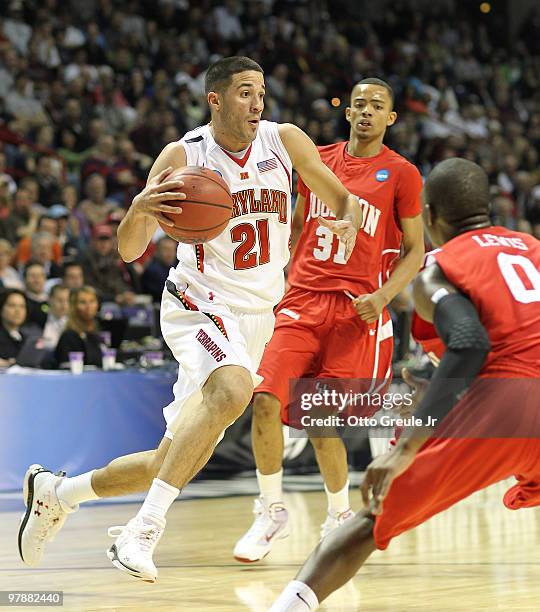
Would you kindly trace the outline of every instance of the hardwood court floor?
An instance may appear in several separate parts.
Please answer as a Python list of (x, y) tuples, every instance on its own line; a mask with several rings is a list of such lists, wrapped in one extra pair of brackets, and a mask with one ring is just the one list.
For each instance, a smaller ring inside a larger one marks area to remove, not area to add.
[[(69, 518), (57, 541), (50, 544), (43, 566), (38, 570), (23, 567), (16, 552), (16, 535), (19, 513), (7, 512), (0, 514), (0, 589), (45, 590), (64, 590), (64, 610), (83, 611), (112, 610), (169, 610), (215, 612), (242, 610), (265, 612), (283, 587), (294, 575), (317, 541), (318, 527), (324, 516), (325, 495), (317, 493), (288, 493), (294, 535), (280, 543), (263, 563), (252, 565), (237, 564), (231, 554), (234, 543), (250, 523), (252, 497), (177, 501), (169, 514), (167, 530), (156, 554), (160, 575), (156, 584), (141, 583), (112, 568), (104, 553), (110, 541), (106, 533), (107, 526), (122, 524), (137, 511), (138, 504), (86, 506)], [(394, 541), (386, 552), (376, 552), (362, 571), (347, 585), (327, 600), (321, 609), (334, 612), (374, 612), (389, 611), (470, 612), (479, 610), (532, 611), (540, 608), (540, 510), (532, 509), (510, 512), (500, 502), (505, 486), (501, 484), (476, 495), (426, 524)], [(353, 497), (354, 506), (359, 507), (359, 494), (355, 490)]]

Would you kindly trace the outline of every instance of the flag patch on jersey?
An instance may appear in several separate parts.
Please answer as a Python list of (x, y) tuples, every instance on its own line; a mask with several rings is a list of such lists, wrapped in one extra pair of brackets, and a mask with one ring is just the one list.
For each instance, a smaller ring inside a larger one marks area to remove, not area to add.
[(270, 159), (266, 160), (257, 163), (257, 167), (260, 173), (266, 172), (277, 168), (277, 161), (274, 157)]

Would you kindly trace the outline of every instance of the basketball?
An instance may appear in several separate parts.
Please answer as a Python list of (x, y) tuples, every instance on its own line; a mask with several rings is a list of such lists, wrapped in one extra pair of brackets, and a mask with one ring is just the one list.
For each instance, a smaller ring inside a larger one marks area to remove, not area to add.
[(160, 223), (161, 227), (170, 237), (179, 242), (191, 244), (204, 243), (217, 237), (226, 227), (231, 217), (233, 201), (229, 188), (223, 179), (214, 171), (207, 168), (195, 166), (188, 166), (172, 173), (166, 177), (164, 181), (181, 180), (185, 185), (177, 190), (186, 194), (186, 200), (167, 201), (167, 205), (180, 207), (183, 211), (177, 215), (170, 213), (162, 213), (175, 224), (174, 228)]

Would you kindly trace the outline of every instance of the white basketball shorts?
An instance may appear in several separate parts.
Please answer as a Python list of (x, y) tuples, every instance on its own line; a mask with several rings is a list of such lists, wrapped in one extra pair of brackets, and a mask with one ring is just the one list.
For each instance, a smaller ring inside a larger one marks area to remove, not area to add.
[(242, 366), (250, 371), (255, 387), (264, 379), (256, 373), (265, 348), (272, 335), (274, 326), (274, 315), (272, 310), (255, 313), (236, 311), (223, 304), (216, 304), (208, 299), (208, 291), (185, 282), (176, 284), (167, 279), (161, 302), (161, 328), (165, 340), (180, 365), (178, 379), (173, 387), (174, 401), (163, 409), (167, 425), (165, 436), (172, 439), (177, 418), (182, 408), (188, 404), (199, 404), (202, 400), (202, 388), (212, 372), (220, 367), (228, 365)]

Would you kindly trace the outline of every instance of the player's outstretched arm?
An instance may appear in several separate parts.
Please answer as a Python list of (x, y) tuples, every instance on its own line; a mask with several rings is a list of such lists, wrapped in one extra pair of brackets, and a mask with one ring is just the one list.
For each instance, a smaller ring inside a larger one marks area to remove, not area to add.
[(168, 206), (166, 202), (170, 200), (177, 200), (185, 198), (185, 194), (171, 191), (183, 187), (183, 181), (166, 181), (167, 177), (172, 171), (186, 166), (186, 155), (183, 146), (177, 142), (167, 145), (156, 159), (150, 171), (145, 188), (134, 198), (130, 207), (118, 229), (118, 249), (123, 261), (130, 262), (136, 260), (144, 253), (158, 225), (158, 220), (169, 227), (174, 224), (162, 214), (167, 212), (177, 214), (182, 211), (177, 207)]
[[(485, 329), (480, 320), (475, 307), (467, 297), (459, 292), (446, 278), (438, 265), (434, 263), (421, 272), (414, 283), (414, 297), (416, 312), (427, 321), (433, 322), (439, 336), (447, 348), (425, 394), (414, 413), (424, 423), (429, 422), (429, 416), (438, 425), (445, 418), (481, 370), (491, 349), (489, 338)], [(407, 431), (396, 447), (408, 448), (416, 452), (421, 445), (430, 435), (430, 428), (420, 436), (413, 428)]]
[(320, 220), (320, 222), (333, 231), (345, 245), (345, 258), (348, 259), (354, 247), (356, 239), (356, 234), (361, 225), (362, 217), (361, 208), (356, 197), (349, 193), (332, 171), (321, 161), (317, 148), (308, 136), (299, 128), (292, 124), (280, 124), (279, 129), (280, 136), (293, 164), (306, 186), (335, 213), (337, 221)]
[(415, 309), (425, 321), (433, 322), (439, 336), (446, 346), (446, 350), (436, 371), (414, 414), (425, 425), (406, 428), (392, 451), (376, 458), (367, 468), (361, 487), (363, 501), (373, 514), (379, 514), (382, 509), (382, 503), (394, 479), (404, 472), (413, 462), (417, 452), (431, 436), (435, 428), (449, 414), (480, 371), (491, 348), (487, 333), (480, 320), (474, 305), (449, 282), (437, 264), (430, 265), (418, 276), (414, 286)]

